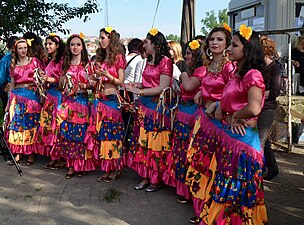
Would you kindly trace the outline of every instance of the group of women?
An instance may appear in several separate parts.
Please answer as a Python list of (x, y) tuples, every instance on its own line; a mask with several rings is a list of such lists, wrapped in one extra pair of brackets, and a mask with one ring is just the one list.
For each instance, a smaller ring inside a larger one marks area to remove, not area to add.
[[(69, 179), (75, 175), (83, 176), (88, 172), (99, 168), (105, 172), (96, 181), (110, 182), (118, 177), (125, 165), (134, 170), (142, 177), (142, 181), (134, 187), (135, 190), (158, 191), (163, 183), (175, 187), (179, 203), (193, 202), (195, 216), (189, 222), (204, 224), (268, 224), (264, 198), (262, 173), (263, 161), (263, 154), (257, 130), (257, 118), (263, 106), (265, 87), (264, 77), (267, 73), (260, 40), (256, 32), (244, 25), (231, 37), (231, 29), (225, 23), (224, 26), (215, 28), (210, 32), (205, 43), (194, 40), (187, 44), (184, 64), (182, 57), (174, 59), (171, 55), (175, 43), (168, 44), (163, 34), (155, 28), (151, 29), (144, 40), (143, 48), (148, 61), (142, 74), (142, 81), (125, 84), (126, 90), (139, 96), (134, 108), (134, 123), (132, 127), (130, 148), (126, 149), (124, 144), (126, 130), (121, 114), (117, 88), (124, 83), (124, 71), (127, 64), (125, 58), (123, 46), (116, 31), (109, 26), (100, 30), (99, 45), (94, 61), (89, 61), (88, 55), (82, 34), (70, 35), (65, 47), (62, 40), (57, 34), (51, 34), (46, 38), (45, 45), (49, 58), (49, 62), (42, 62), (28, 53), (32, 40), (20, 39), (15, 44), (11, 65), (11, 75), (12, 79), (9, 104), (6, 109), (10, 114), (7, 126), (7, 139), (19, 163), (23, 156), (28, 155), (27, 166), (34, 162), (34, 154), (49, 155), (52, 160), (44, 168), (53, 168), (66, 164), (68, 171), (65, 177)], [(93, 99), (89, 104), (88, 89), (93, 90)], [(173, 78), (173, 70), (181, 72)]]

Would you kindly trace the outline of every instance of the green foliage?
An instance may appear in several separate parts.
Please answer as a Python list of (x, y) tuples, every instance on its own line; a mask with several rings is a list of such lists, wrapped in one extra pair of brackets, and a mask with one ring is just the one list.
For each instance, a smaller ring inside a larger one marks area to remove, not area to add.
[(179, 42), (180, 41), (180, 37), (176, 35), (172, 34), (170, 34), (166, 36), (166, 40), (174, 41)]
[(62, 27), (68, 21), (75, 18), (80, 18), (85, 22), (89, 20), (89, 14), (96, 13), (99, 11), (98, 0), (87, 0), (82, 7), (72, 7), (65, 3), (61, 3), (59, 4), (55, 2), (47, 3), (43, 0), (2, 0), (0, 3), (0, 38), (6, 40), (10, 35), (18, 33), (24, 33), (28, 31), (34, 32), (41, 35), (45, 35), (51, 32), (61, 32), (65, 34), (69, 34), (70, 30)]
[(207, 36), (210, 31), (214, 28), (217, 27), (222, 26), (223, 22), (228, 23), (228, 18), (227, 9), (222, 9), (224, 10), (219, 10), (218, 14), (216, 15), (215, 11), (213, 10), (209, 12), (206, 13), (206, 17), (201, 20), (201, 22), (203, 25), (201, 29), (201, 31), (203, 34), (203, 35)]

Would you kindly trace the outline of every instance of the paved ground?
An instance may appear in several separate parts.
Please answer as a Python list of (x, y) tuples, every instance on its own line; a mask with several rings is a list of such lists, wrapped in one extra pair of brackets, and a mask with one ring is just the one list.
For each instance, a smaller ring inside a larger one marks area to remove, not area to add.
[[(98, 171), (91, 173), (84, 177), (74, 177), (68, 181), (64, 177), (66, 169), (54, 171), (43, 169), (43, 165), (47, 162), (46, 158), (38, 157), (36, 163), (31, 167), (21, 164), (24, 176), (20, 178), (13, 166), (9, 166), (0, 159), (0, 225), (7, 225), (128, 225), (189, 225), (188, 219), (193, 216), (191, 204), (182, 205), (177, 203), (173, 188), (165, 186), (159, 191), (154, 193), (147, 193), (143, 191), (135, 191), (132, 186), (141, 180), (133, 171), (126, 169), (121, 178), (114, 182), (114, 186), (103, 182), (99, 183), (96, 180), (99, 175)], [(280, 175), (269, 182), (265, 181), (266, 201), (270, 225), (295, 225), (304, 224), (304, 154), (288, 154), (280, 152), (275, 152), (280, 169)], [(104, 198), (112, 187), (120, 193), (109, 204)], [(304, 147), (303, 149), (297, 152), (304, 152)]]

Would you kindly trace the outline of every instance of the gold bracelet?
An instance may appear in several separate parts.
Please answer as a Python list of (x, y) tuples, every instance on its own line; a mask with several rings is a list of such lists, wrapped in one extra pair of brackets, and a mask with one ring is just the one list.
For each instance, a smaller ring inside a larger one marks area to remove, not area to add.
[(139, 89), (140, 95), (140, 96), (144, 96), (144, 94), (143, 89)]

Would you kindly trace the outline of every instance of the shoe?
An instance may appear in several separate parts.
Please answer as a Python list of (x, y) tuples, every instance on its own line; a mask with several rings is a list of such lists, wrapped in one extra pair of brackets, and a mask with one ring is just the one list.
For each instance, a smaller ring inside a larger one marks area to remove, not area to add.
[(108, 176), (100, 176), (97, 180), (97, 182), (100, 182), (106, 179)]
[(63, 168), (67, 165), (66, 164), (65, 162), (58, 162), (50, 166), (51, 171), (52, 170), (56, 170), (62, 168)]
[(188, 200), (184, 197), (179, 197), (178, 196), (177, 201), (182, 204), (186, 204), (190, 201)]
[(52, 161), (48, 163), (44, 166), (44, 169), (49, 169), (56, 164), (56, 161)]
[(161, 188), (161, 184), (152, 184), (146, 188), (145, 191), (148, 192), (153, 192), (157, 191)]
[(189, 219), (189, 222), (193, 224), (199, 224), (201, 222), (201, 218), (197, 217), (193, 217)]
[(34, 162), (32, 161), (28, 161), (27, 160), (26, 165), (29, 166), (33, 165)]
[(33, 165), (34, 161), (34, 156), (32, 155), (31, 154), (28, 158), (28, 159), (26, 163), (27, 166), (29, 166)]
[(273, 172), (268, 172), (265, 177), (263, 177), (264, 180), (268, 180), (268, 181), (273, 179), (273, 178), (279, 174), (279, 172), (277, 171)]
[(75, 176), (76, 172), (74, 172), (70, 174), (68, 172), (65, 176), (65, 179), (69, 179)]
[(88, 173), (84, 171), (85, 172), (78, 172), (77, 176), (80, 177), (82, 177), (86, 175)]
[(151, 184), (148, 183), (140, 183), (135, 186), (134, 187), (135, 190), (142, 190), (146, 188)]

